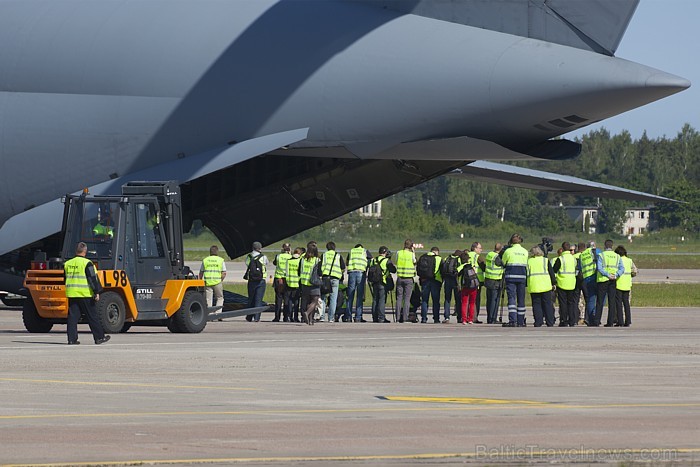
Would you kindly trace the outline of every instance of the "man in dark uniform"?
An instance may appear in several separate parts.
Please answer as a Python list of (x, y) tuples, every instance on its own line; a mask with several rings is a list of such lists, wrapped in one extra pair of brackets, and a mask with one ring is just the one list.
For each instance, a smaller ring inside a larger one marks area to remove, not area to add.
[(87, 248), (85, 243), (81, 242), (77, 245), (75, 257), (67, 261), (64, 266), (65, 288), (69, 304), (67, 325), (68, 345), (74, 345), (81, 344), (78, 340), (77, 325), (82, 312), (86, 315), (95, 343), (99, 345), (110, 340), (110, 336), (105, 334), (96, 312), (95, 302), (99, 300), (99, 295), (103, 290), (99, 281), (92, 261), (86, 258)]

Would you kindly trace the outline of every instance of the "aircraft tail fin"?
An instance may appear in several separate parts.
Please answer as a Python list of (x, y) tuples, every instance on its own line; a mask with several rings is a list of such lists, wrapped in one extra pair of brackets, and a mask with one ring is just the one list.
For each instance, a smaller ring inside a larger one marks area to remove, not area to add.
[(378, 6), (405, 14), (411, 14), (532, 38), (574, 47), (611, 56), (615, 53), (640, 0), (589, 0), (585, 1), (557, 0), (505, 0), (501, 1), (485, 0), (360, 0), (374, 6)]

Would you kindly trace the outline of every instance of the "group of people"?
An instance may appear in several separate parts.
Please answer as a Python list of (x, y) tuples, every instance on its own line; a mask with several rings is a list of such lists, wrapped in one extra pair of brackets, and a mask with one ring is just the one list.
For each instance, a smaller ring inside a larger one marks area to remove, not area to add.
[[(302, 322), (312, 325), (317, 321), (367, 322), (363, 314), (365, 289), (368, 285), (372, 297), (371, 320), (376, 323), (387, 323), (386, 302), (394, 291), (396, 299), (395, 320), (400, 323), (413, 322), (428, 323), (430, 302), (432, 302), (432, 323), (450, 323), (453, 315), (460, 324), (483, 324), (479, 319), (482, 290), (486, 289), (486, 323), (514, 327), (526, 326), (525, 295), (531, 293), (534, 327), (554, 326), (557, 320), (553, 306), (558, 302), (559, 326), (599, 326), (606, 300), (608, 304), (607, 326), (631, 326), (629, 299), (632, 281), (638, 270), (621, 244), (613, 251), (613, 241), (606, 240), (603, 252), (593, 242), (573, 244), (563, 242), (556, 255), (548, 258), (552, 244), (534, 246), (528, 251), (522, 246), (523, 238), (516, 232), (506, 246), (498, 243), (485, 256), (480, 242), (473, 242), (469, 249), (459, 250), (442, 257), (438, 247), (432, 247), (429, 252), (417, 257), (414, 242), (407, 238), (393, 261), (393, 253), (385, 246), (380, 247), (375, 255), (358, 243), (345, 255), (338, 253), (334, 242), (325, 243), (325, 252), (321, 253), (315, 240), (293, 250), (286, 242), (274, 259), (275, 322)], [(262, 252), (262, 244), (254, 241), (252, 252), (245, 257), (246, 271), (244, 278), (248, 281), (249, 308), (261, 307), (266, 285), (268, 259)], [(216, 247), (212, 247), (209, 257), (204, 259), (200, 273), (207, 287), (207, 302), (211, 306), (213, 297), (223, 300), (221, 283), (227, 271)], [(500, 317), (498, 311), (503, 295), (507, 296), (507, 322)], [(583, 294), (586, 312), (581, 317), (578, 304)], [(248, 321), (260, 321), (260, 312), (246, 316)]]
[[(627, 255), (626, 249), (620, 244), (613, 252), (613, 240), (606, 240), (603, 251), (597, 248), (595, 242), (573, 244), (563, 242), (555, 257), (548, 260), (541, 245), (534, 246), (528, 251), (521, 245), (522, 237), (518, 234), (513, 234), (507, 247), (500, 251), (494, 263), (504, 268), (503, 281), (508, 297), (508, 322), (502, 325), (512, 327), (525, 326), (525, 292), (531, 293), (534, 322), (534, 326), (555, 326), (554, 300), (559, 302), (559, 326), (575, 326), (582, 322), (589, 326), (600, 326), (606, 299), (608, 303), (606, 327), (619, 326), (629, 327), (631, 323), (631, 313), (629, 300), (633, 277), (637, 276), (637, 267)], [(582, 293), (584, 298), (585, 314), (581, 318), (578, 304)]]

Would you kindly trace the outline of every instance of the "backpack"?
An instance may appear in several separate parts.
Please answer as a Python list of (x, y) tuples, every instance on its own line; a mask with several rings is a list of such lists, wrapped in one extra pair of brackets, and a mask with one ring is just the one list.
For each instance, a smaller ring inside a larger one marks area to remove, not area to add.
[(436, 259), (435, 255), (423, 254), (419, 259), (416, 266), (417, 275), (422, 279), (433, 279), (435, 276), (435, 263)]
[(383, 272), (379, 261), (373, 261), (372, 265), (369, 268), (367, 272), (367, 281), (371, 284), (379, 284), (383, 282)]
[(264, 279), (263, 269), (263, 265), (260, 258), (264, 255), (260, 254), (254, 257), (250, 255), (250, 261), (248, 267), (244, 276), (244, 280), (257, 281)]
[(311, 287), (320, 287), (323, 282), (321, 271), (320, 262), (316, 262), (312, 268), (311, 273), (309, 280)]
[(471, 264), (467, 263), (464, 267), (461, 272), (461, 284), (462, 288), (471, 289), (478, 289), (480, 285), (477, 273)]
[(457, 269), (460, 261), (459, 257), (455, 257), (451, 255), (444, 260), (442, 264), (442, 268), (441, 272), (443, 276), (455, 277), (459, 274)]

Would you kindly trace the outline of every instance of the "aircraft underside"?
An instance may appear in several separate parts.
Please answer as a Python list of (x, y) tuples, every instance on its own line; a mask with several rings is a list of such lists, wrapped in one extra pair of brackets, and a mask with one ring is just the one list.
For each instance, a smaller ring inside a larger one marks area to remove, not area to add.
[(183, 186), (183, 206), (185, 222), (200, 219), (221, 241), (229, 255), (236, 257), (250, 251), (252, 242), (260, 241), (264, 246), (332, 219), (392, 194), (416, 185), (461, 166), (465, 162), (445, 161), (391, 161), (338, 159), (267, 155), (216, 173)]

